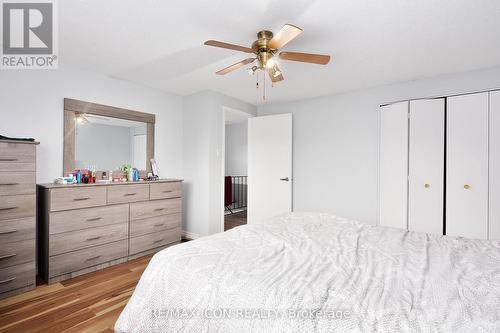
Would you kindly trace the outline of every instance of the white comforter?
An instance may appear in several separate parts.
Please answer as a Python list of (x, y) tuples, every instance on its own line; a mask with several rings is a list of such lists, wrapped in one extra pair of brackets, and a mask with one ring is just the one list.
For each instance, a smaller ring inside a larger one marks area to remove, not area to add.
[(267, 224), (241, 226), (226, 232), (181, 244), (164, 250), (155, 255), (144, 273), (134, 293), (115, 326), (116, 332), (430, 332), (500, 332), (500, 242), (437, 236), (369, 225), (324, 214), (295, 213), (274, 219)]

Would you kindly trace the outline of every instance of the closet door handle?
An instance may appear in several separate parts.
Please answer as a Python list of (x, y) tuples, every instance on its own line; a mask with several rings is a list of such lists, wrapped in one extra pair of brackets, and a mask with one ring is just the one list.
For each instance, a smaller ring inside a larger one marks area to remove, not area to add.
[(289, 181), (289, 177), (284, 177), (286, 178), (280, 178), (281, 181), (285, 181), (288, 182)]
[(464, 189), (468, 190), (469, 189), (472, 187), (468, 184), (465, 184), (464, 187)]
[(427, 183), (423, 186), (426, 188), (430, 188), (430, 184)]

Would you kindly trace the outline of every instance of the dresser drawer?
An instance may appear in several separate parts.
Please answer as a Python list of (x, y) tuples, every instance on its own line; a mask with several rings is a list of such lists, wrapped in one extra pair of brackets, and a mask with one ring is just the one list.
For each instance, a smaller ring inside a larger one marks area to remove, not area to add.
[(152, 249), (167, 245), (171, 243), (181, 241), (181, 228), (174, 228), (176, 229), (166, 230), (152, 234), (149, 234), (141, 236), (130, 238), (130, 245), (129, 254), (132, 255), (136, 254)]
[(128, 238), (128, 223), (122, 223), (120, 224), (115, 224), (106, 226), (63, 233), (52, 235), (49, 242), (49, 250), (50, 256), (52, 256), (77, 250), (94, 246), (122, 240)]
[(10, 220), (0, 220), (0, 244), (4, 244), (12, 242), (16, 242), (22, 240), (35, 239), (35, 216), (25, 218)]
[(3, 268), (0, 269), (0, 293), (6, 292), (12, 290), (33, 285), (35, 282), (35, 264), (33, 261), (19, 265)]
[(31, 144), (14, 143), (0, 142), (0, 171), (36, 171), (36, 156), (35, 145)]
[(150, 200), (162, 199), (173, 198), (178, 198), (182, 196), (182, 182), (166, 182), (164, 183), (150, 183)]
[(3, 268), (20, 264), (28, 262), (33, 261), (35, 256), (35, 240), (31, 239), (17, 242), (2, 244), (0, 248), (0, 268)]
[(76, 251), (60, 255), (49, 257), (49, 269), (50, 267), (49, 278), (50, 278), (64, 274), (74, 272), (89, 267), (110, 261), (126, 257), (128, 253), (128, 239), (103, 245)]
[(147, 202), (135, 203), (130, 205), (130, 218), (131, 220), (148, 218), (162, 215), (180, 213), (182, 209), (182, 200), (179, 198), (174, 199), (156, 200)]
[(31, 195), (26, 195), (4, 196), (0, 197), (0, 220), (8, 220), (26, 217), (30, 217), (35, 216), (35, 209), (36, 205), (35, 200), (35, 194)]
[(35, 172), (0, 172), (0, 196), (7, 195), (31, 194), (35, 194), (36, 190), (35, 185)]
[(129, 216), (129, 209), (128, 205), (124, 204), (122, 205), (117, 205), (98, 207), (56, 212), (50, 213), (50, 224), (49, 231), (50, 235), (66, 232), (109, 225), (119, 223), (127, 223)]
[(92, 187), (88, 187), (68, 188), (50, 189), (50, 207), (51, 211), (57, 211), (74, 209), (91, 207), (102, 206), (106, 205), (106, 186), (94, 186)]
[(151, 233), (155, 233), (162, 230), (177, 228), (181, 226), (181, 213), (174, 213), (176, 214), (165, 215), (149, 218), (137, 220), (130, 221), (130, 237), (133, 237)]
[(135, 185), (117, 185), (108, 187), (108, 191), (107, 200), (108, 204), (135, 202), (149, 200), (149, 184), (137, 184)]

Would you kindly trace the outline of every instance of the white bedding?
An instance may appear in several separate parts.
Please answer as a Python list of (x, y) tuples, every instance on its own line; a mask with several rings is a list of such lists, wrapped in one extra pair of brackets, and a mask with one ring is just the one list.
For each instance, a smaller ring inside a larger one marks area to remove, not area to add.
[(134, 293), (115, 326), (116, 332), (500, 332), (500, 242), (431, 235), (369, 225), (324, 214), (293, 213), (275, 219), (267, 224), (241, 226), (226, 232), (181, 244), (161, 251), (152, 258)]

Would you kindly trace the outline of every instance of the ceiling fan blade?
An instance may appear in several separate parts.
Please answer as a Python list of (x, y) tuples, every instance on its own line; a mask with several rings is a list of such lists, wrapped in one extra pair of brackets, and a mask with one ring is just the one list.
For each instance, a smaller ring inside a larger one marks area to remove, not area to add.
[(329, 63), (331, 57), (327, 55), (314, 54), (294, 52), (282, 52), (278, 55), (280, 59), (294, 61), (310, 63), (325, 65)]
[(230, 49), (247, 53), (254, 53), (254, 50), (250, 48), (237, 45), (218, 41), (213, 40), (209, 40), (204, 43), (204, 45), (205, 45), (217, 47), (221, 48)]
[(257, 59), (255, 58), (248, 58), (246, 59), (231, 65), (227, 67), (216, 72), (216, 74), (220, 75), (224, 75), (237, 69), (243, 66), (251, 63), (255, 61)]
[(284, 78), (281, 71), (278, 67), (277, 65), (276, 65), (267, 70), (270, 78), (273, 83), (279, 82), (284, 80)]
[(285, 24), (282, 28), (269, 42), (268, 46), (272, 49), (280, 49), (283, 47), (302, 33), (302, 29), (293, 25), (287, 24)]

